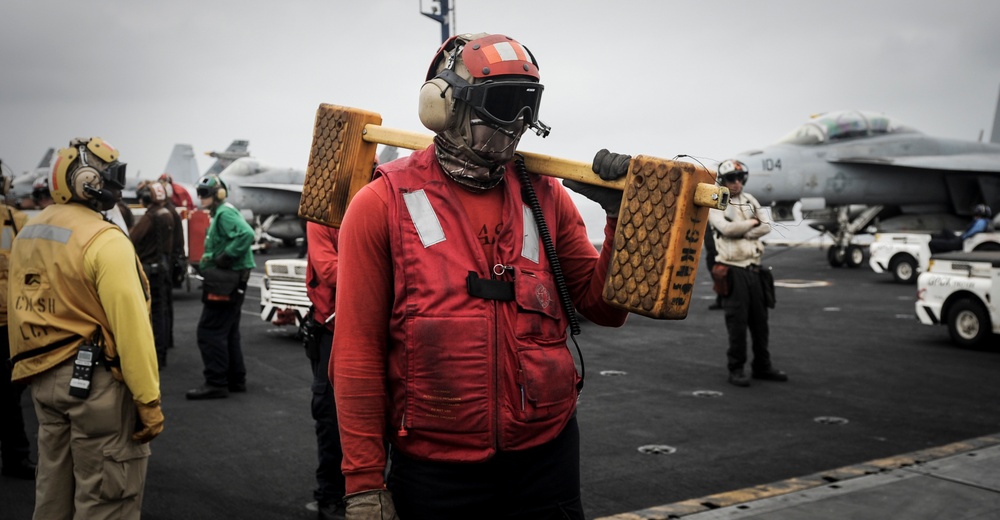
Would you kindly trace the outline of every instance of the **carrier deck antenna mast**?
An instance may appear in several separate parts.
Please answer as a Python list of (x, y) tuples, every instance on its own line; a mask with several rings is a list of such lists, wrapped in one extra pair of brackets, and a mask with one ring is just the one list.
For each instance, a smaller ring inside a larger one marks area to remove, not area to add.
[(423, 11), (423, 2), (421, 1), (421, 14), (441, 23), (441, 42), (443, 43), (451, 37), (451, 26), (454, 18), (451, 6), (452, 0), (431, 0), (430, 12)]

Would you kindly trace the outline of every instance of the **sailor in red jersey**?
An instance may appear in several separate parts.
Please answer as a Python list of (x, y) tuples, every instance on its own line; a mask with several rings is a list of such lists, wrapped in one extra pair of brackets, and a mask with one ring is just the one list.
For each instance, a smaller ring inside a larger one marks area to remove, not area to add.
[[(537, 63), (526, 47), (503, 35), (463, 34), (446, 41), (436, 54), (421, 92), (420, 120), (436, 134), (432, 147), (378, 167), (374, 180), (353, 199), (341, 226), (337, 302), (338, 313), (330, 371), (335, 390), (344, 458), (347, 519), (420, 519), (517, 518), (521, 519), (584, 518), (579, 484), (579, 435), (575, 414), (580, 379), (567, 343), (570, 317), (560, 298), (560, 286), (579, 313), (598, 325), (622, 326), (628, 313), (608, 305), (601, 299), (622, 192), (567, 182), (568, 186), (599, 202), (609, 214), (602, 255), (589, 242), (581, 216), (566, 190), (554, 179), (529, 173), (515, 158), (515, 149), (524, 130), (549, 131), (537, 118), (541, 94)], [(607, 179), (624, 175), (628, 157), (605, 153), (598, 173)]]

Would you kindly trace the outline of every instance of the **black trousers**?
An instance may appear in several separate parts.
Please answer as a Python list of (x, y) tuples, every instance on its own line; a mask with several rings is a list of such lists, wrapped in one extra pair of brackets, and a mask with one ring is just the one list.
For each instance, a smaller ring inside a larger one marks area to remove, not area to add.
[(961, 237), (947, 232), (932, 236), (928, 246), (932, 254), (933, 253), (937, 253), (962, 250), (964, 241)]
[(167, 326), (168, 335), (167, 342), (167, 349), (174, 348), (174, 337), (173, 332), (174, 316), (173, 293), (174, 288), (172, 278), (167, 282), (167, 288), (164, 295), (164, 306), (167, 316), (168, 325)]
[(345, 478), (341, 469), (343, 455), (339, 433), (336, 407), (333, 390), (328, 375), (328, 368), (331, 352), (333, 333), (324, 327), (320, 338), (319, 357), (312, 363), (313, 375), (311, 412), (315, 422), (318, 456), (318, 465), (316, 471), (317, 487), (314, 492), (314, 498), (323, 505), (342, 501), (345, 494)]
[(172, 322), (172, 318), (168, 303), (169, 294), (172, 290), (169, 279), (164, 272), (146, 274), (150, 285), (151, 313), (151, 322), (158, 362), (161, 368), (167, 365), (167, 351), (170, 346)]
[(26, 435), (21, 402), (21, 397), (26, 386), (11, 382), (11, 371), (7, 361), (10, 357), (10, 349), (8, 333), (8, 326), (0, 326), (0, 353), (3, 357), (0, 361), (0, 451), (3, 465), (15, 465), (28, 458), (30, 454), (30, 448), (29, 441)]
[(579, 444), (579, 430), (575, 416), (556, 439), (544, 445), (518, 452), (501, 452), (487, 462), (471, 464), (446, 463), (417, 460), (392, 450), (388, 483), (399, 517), (406, 520), (466, 520), (471, 518), (486, 520), (583, 520), (584, 516), (580, 493)]
[(241, 310), (250, 271), (244, 271), (239, 290), (230, 302), (205, 302), (197, 330), (197, 339), (204, 366), (203, 374), (208, 385), (219, 387), (226, 387), (231, 384), (243, 384), (246, 380), (246, 370), (241, 346), (240, 327)]
[(768, 347), (769, 338), (768, 311), (765, 303), (759, 269), (755, 266), (744, 268), (730, 266), (729, 272), (730, 294), (722, 299), (729, 342), (727, 353), (729, 371), (742, 369), (747, 361), (747, 331), (749, 330), (752, 342), (753, 359), (751, 368), (755, 371), (766, 371), (772, 367)]

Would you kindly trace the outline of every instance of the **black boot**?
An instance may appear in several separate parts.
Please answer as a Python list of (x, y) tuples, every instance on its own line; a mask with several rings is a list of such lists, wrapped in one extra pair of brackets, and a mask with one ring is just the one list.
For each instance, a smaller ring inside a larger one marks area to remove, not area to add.
[(200, 387), (190, 390), (186, 394), (186, 398), (190, 400), (199, 400), (225, 398), (229, 396), (229, 389), (226, 387), (218, 387), (206, 384), (205, 384)]

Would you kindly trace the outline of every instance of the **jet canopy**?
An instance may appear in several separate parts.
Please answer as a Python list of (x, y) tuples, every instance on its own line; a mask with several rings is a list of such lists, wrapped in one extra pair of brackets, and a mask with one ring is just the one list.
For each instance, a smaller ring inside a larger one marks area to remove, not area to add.
[(228, 165), (223, 171), (228, 177), (232, 177), (236, 176), (241, 177), (247, 177), (258, 174), (265, 170), (256, 159), (248, 157), (240, 157)]
[(824, 113), (817, 115), (778, 141), (782, 143), (809, 145), (819, 144), (847, 139), (899, 133), (916, 133), (916, 130), (891, 119), (883, 114), (855, 110)]

